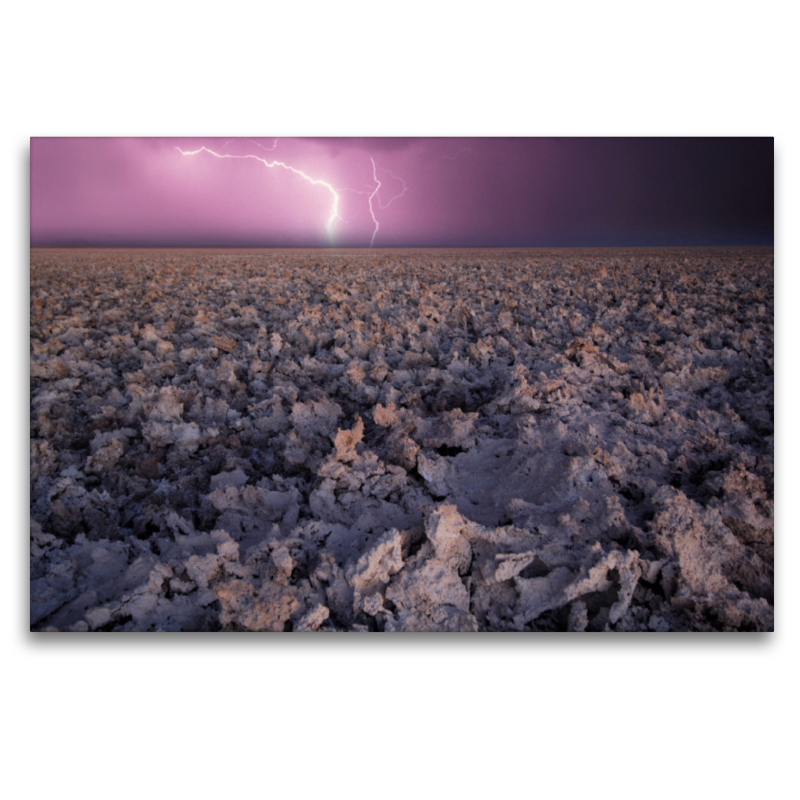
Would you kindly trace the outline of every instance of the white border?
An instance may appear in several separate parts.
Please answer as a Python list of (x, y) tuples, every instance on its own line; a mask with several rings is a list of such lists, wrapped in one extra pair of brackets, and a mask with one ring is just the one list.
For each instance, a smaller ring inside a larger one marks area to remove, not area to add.
[[(508, 791), (676, 796), (784, 796), (793, 737), (780, 724), (798, 714), (796, 604), (787, 588), (787, 566), (796, 552), (786, 493), (797, 477), (789, 455), (797, 446), (791, 313), (796, 296), (797, 134), (792, 75), (799, 74), (792, 25), (783, 4), (687, 3), (571, 3), (553, 7), (505, 2), (467, 7), (415, 1), (385, 6), (367, 2), (289, 6), (169, 4), (41, 3), (16, 8), (6, 30), (10, 45), (2, 55), (7, 94), (2, 135), (7, 289), (3, 294), (3, 341), (10, 350), (14, 388), (2, 400), (13, 453), (2, 463), (4, 500), (13, 508), (3, 563), (5, 704), (3, 734), (12, 794), (136, 797), (182, 792), (207, 796), (233, 790), (368, 793), (395, 796), (418, 788), (447, 794), (500, 795)], [(289, 642), (292, 637), (215, 639), (213, 648), (198, 637), (48, 640), (27, 634), (26, 480), (28, 137), (34, 135), (764, 135), (776, 137), (776, 278), (778, 302), (778, 554), (777, 633), (767, 636), (661, 637), (657, 640), (493, 637)]]

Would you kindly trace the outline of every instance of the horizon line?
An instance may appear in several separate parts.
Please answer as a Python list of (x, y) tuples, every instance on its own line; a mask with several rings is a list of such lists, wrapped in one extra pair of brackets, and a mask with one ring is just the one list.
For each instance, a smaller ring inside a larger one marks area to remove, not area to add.
[(723, 247), (775, 247), (773, 241), (748, 241), (683, 242), (591, 243), (504, 244), (407, 244), (379, 246), (349, 245), (344, 244), (337, 246), (309, 244), (196, 243), (139, 243), (45, 242), (29, 243), (30, 249), (192, 249), (277, 250), (314, 250), (325, 251), (348, 250), (372, 250), (481, 249), (556, 249), (579, 248), (630, 248), (669, 247), (692, 248)]

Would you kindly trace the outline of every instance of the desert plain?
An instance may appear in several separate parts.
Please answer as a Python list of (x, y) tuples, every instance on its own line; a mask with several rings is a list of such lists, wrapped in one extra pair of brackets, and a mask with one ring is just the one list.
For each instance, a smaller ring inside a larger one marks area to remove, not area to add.
[(30, 626), (34, 631), (570, 631), (574, 632), (769, 631), (774, 629), (774, 305), (772, 248), (683, 248), (520, 250), (94, 250), (32, 248), (30, 271)]

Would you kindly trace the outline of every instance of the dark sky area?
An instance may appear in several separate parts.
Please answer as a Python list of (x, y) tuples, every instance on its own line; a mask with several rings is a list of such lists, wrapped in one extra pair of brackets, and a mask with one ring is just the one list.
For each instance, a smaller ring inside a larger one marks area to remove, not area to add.
[(773, 138), (299, 138), (236, 138), (229, 139), (31, 138), (31, 245), (134, 246), (326, 247), (735, 245), (774, 244)]

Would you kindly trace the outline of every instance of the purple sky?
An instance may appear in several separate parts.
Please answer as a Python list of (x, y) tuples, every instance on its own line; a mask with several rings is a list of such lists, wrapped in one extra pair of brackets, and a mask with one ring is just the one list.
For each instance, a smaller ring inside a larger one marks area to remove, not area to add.
[[(229, 139), (31, 138), (31, 245), (272, 246), (345, 247), (448, 246), (539, 246), (753, 244), (773, 244), (773, 140), (769, 138), (692, 139), (554, 138), (332, 138)], [(280, 162), (304, 174), (277, 165), (270, 167), (258, 160)]]

